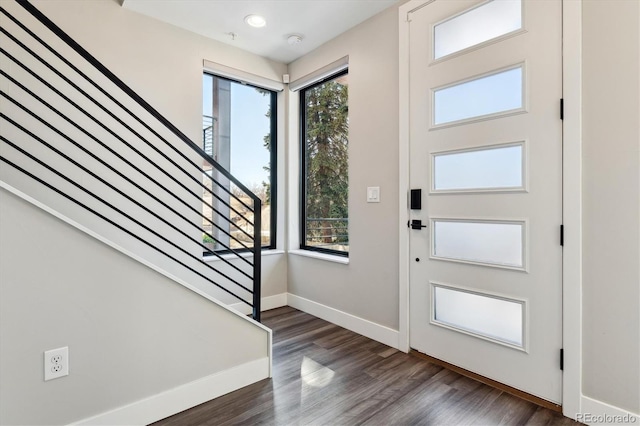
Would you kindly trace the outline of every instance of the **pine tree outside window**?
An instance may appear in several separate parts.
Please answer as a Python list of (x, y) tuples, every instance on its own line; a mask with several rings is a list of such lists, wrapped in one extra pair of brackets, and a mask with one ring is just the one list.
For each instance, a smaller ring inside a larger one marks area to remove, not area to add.
[(301, 90), (301, 178), (301, 248), (316, 251), (348, 256), (349, 250), (348, 199), (348, 70), (339, 73)]

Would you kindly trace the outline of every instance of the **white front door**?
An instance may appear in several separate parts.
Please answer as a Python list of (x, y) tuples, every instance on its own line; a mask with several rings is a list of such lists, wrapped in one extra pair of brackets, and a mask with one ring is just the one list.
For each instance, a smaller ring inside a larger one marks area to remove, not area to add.
[(410, 346), (416, 350), (555, 403), (561, 403), (560, 351), (562, 346), (562, 248), (560, 244), (562, 194), (561, 83), (561, 1), (495, 0), (436, 0), (410, 13), (410, 187), (422, 191), (414, 194), (415, 203), (409, 217), (422, 223), (410, 231)]

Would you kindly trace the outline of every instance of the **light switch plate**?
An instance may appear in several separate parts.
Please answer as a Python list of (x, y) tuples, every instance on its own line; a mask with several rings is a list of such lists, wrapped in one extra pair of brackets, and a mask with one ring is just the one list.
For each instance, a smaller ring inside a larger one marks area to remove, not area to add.
[(380, 201), (380, 187), (368, 187), (367, 190), (367, 202), (370, 203), (379, 203)]

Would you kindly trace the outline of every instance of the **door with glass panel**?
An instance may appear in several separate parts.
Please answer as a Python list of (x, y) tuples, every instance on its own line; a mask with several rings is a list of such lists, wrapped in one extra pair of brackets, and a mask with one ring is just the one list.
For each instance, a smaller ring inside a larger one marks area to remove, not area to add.
[(561, 184), (561, 122), (559, 112), (561, 93), (561, 1), (482, 0), (436, 0), (410, 12), (410, 188), (421, 190), (419, 210), (416, 203), (409, 216), (414, 222), (410, 231), (410, 344), (418, 351), (556, 403), (561, 403), (560, 351), (562, 344), (561, 325), (562, 265), (560, 237), (562, 189)]

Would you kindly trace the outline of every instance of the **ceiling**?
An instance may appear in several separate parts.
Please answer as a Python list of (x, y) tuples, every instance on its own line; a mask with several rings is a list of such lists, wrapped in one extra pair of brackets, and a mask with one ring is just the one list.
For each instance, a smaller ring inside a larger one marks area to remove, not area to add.
[[(397, 2), (399, 0), (164, 0), (160, 1), (138, 0), (123, 0), (123, 7), (143, 14), (273, 60), (287, 64), (309, 52)], [(262, 28), (252, 28), (244, 22), (244, 17), (251, 14), (258, 14), (266, 18), (267, 24)], [(291, 46), (286, 39), (291, 35), (299, 35), (303, 37), (302, 42)]]

